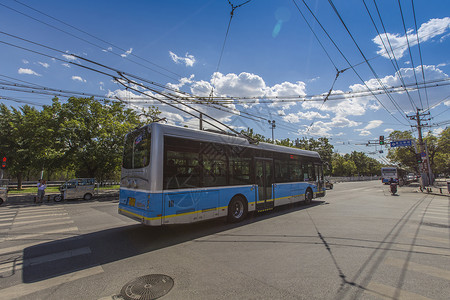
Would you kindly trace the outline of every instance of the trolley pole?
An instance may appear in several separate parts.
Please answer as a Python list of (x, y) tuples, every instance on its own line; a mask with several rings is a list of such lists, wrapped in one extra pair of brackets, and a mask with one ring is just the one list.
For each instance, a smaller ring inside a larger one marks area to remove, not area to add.
[(419, 139), (419, 147), (420, 155), (423, 155), (425, 152), (425, 158), (423, 162), (419, 164), (419, 168), (421, 175), (421, 183), (422, 187), (429, 185), (433, 183), (433, 175), (431, 170), (430, 163), (427, 151), (426, 146), (423, 140), (422, 129), (423, 126), (428, 125), (420, 123), (425, 120), (425, 119), (420, 118), (425, 116), (430, 114), (428, 113), (420, 113), (420, 109), (417, 108), (416, 114), (412, 116), (406, 116), (409, 118), (416, 121), (417, 125), (412, 127), (417, 127), (418, 131)]
[(268, 120), (268, 122), (271, 126), (272, 134), (272, 143), (275, 144), (274, 137), (274, 129), (276, 128), (275, 121), (276, 120)]

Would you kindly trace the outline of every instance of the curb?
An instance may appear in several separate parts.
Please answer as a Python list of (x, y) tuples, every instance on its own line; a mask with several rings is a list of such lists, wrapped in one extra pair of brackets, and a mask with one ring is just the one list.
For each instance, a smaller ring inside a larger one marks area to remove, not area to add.
[[(4, 204), (2, 206), (12, 205), (19, 204), (33, 204), (35, 203), (34, 198), (35, 200), (36, 195), (32, 194), (16, 194), (14, 195), (8, 195), (8, 197)], [(92, 200), (105, 198), (114, 197), (118, 199), (119, 195), (119, 191), (118, 190), (116, 191), (106, 191), (102, 193), (100, 193), (92, 197)], [(46, 194), (42, 203), (52, 203), (57, 204), (66, 202), (64, 200), (61, 202), (54, 202), (52, 198), (56, 195), (60, 195), (57, 193), (53, 193), (49, 194)], [(73, 200), (71, 199), (69, 200), (65, 200), (68, 201)]]
[[(426, 193), (434, 195), (442, 196), (446, 197), (450, 197), (450, 193), (447, 191), (447, 187), (437, 187), (433, 186), (431, 187), (427, 187), (423, 188), (419, 187), (419, 191), (423, 193)], [(433, 188), (436, 191), (434, 192), (433, 193)]]

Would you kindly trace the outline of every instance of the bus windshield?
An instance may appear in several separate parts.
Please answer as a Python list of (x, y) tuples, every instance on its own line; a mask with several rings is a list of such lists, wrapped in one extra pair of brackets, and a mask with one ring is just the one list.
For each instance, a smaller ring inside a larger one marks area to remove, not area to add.
[(150, 150), (151, 134), (144, 127), (143, 129), (131, 133), (126, 136), (124, 148), (123, 163), (123, 168), (128, 169), (135, 169), (142, 168), (148, 166), (150, 159)]

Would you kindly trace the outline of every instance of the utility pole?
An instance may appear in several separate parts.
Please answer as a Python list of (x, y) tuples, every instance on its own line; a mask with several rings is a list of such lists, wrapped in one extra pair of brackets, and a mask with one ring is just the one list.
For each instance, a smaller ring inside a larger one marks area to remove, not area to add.
[(271, 126), (272, 132), (272, 143), (275, 144), (274, 137), (274, 130), (276, 126), (275, 124), (275, 120), (268, 120), (268, 122)]
[(422, 127), (429, 125), (420, 122), (431, 120), (422, 118), (431, 113), (420, 113), (421, 110), (417, 108), (416, 114), (411, 116), (407, 116), (408, 118), (417, 122), (417, 125), (411, 127), (417, 127), (419, 136), (419, 153), (424, 159), (420, 165), (419, 164), (419, 168), (421, 175), (421, 179), (422, 187), (432, 184), (434, 180), (433, 175), (431, 171), (430, 163), (427, 151), (427, 148), (423, 140)]

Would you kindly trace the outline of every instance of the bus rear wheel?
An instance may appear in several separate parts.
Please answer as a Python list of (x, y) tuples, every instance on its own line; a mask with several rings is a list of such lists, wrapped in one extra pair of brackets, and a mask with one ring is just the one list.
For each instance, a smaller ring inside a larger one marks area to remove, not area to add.
[(247, 203), (245, 199), (241, 196), (234, 196), (230, 202), (229, 206), (228, 207), (228, 222), (233, 223), (239, 222), (243, 220), (246, 216), (248, 211)]
[(83, 198), (85, 200), (90, 200), (92, 198), (92, 194), (88, 193), (86, 193)]

